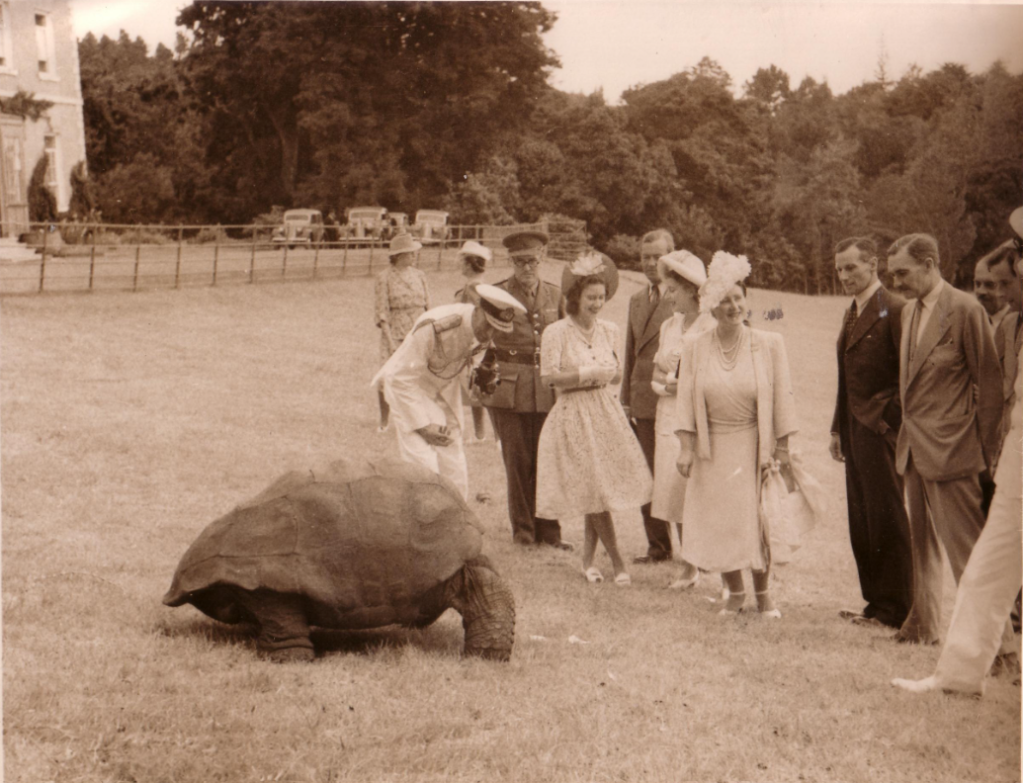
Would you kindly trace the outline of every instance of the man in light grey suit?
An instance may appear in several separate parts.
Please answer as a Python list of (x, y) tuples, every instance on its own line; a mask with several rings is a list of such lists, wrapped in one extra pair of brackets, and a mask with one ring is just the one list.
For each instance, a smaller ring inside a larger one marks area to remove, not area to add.
[(896, 445), (896, 469), (905, 476), (912, 544), (914, 584), (912, 609), (895, 637), (898, 641), (932, 644), (938, 642), (942, 591), (941, 543), (945, 549), (957, 584), (984, 523), (978, 474), (990, 468), (998, 447), (1002, 409), (1002, 379), (992, 329), (983, 306), (972, 296), (956, 289), (941, 279), (937, 241), (928, 234), (910, 234), (895, 241), (887, 253), (894, 289), (910, 301), (902, 310), (902, 336), (900, 350), (900, 392), (904, 417)]

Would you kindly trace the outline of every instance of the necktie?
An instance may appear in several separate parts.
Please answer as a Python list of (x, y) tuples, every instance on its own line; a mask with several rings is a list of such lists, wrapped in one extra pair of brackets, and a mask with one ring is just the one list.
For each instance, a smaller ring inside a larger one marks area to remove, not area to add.
[(844, 327), (844, 341), (845, 347), (848, 347), (851, 340), (852, 335), (858, 315), (858, 310), (856, 301), (854, 300), (848, 312)]
[(923, 307), (921, 299), (917, 299), (915, 304), (911, 322), (909, 354), (910, 363), (912, 361), (918, 339), (919, 325)]
[(654, 306), (658, 305), (660, 292), (659, 291), (659, 286), (655, 285), (650, 286), (649, 298), (650, 304)]

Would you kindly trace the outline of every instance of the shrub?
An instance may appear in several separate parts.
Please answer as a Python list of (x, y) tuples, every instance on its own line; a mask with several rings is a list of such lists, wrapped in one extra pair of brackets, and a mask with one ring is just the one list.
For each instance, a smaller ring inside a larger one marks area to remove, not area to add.
[(610, 239), (602, 251), (614, 260), (618, 267), (624, 269), (640, 269), (640, 239), (631, 235), (617, 234)]
[(222, 244), (229, 241), (226, 231), (219, 225), (217, 226), (204, 226), (192, 241), (196, 244), (204, 244), (211, 243)]

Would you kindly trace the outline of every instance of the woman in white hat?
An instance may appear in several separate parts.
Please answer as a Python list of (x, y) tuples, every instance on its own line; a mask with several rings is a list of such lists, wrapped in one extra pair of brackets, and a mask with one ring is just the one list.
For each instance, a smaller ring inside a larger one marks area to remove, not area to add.
[(597, 253), (582, 256), (564, 271), (562, 289), (565, 293), (567, 316), (544, 329), (541, 346), (541, 382), (555, 388), (558, 397), (544, 424), (539, 440), (537, 468), (536, 516), (559, 520), (584, 516), (585, 534), (582, 561), (584, 574), (589, 582), (601, 582), (604, 576), (593, 564), (597, 541), (601, 541), (611, 559), (617, 585), (632, 583), (617, 545), (612, 512), (638, 508), (650, 500), (652, 480), (646, 461), (616, 394), (606, 387), (621, 380), (621, 363), (618, 356), (619, 334), (616, 324), (597, 317), (606, 300), (612, 297), (617, 287), (617, 270), (610, 258)]
[(783, 336), (748, 327), (745, 279), (751, 270), (748, 260), (718, 250), (709, 265), (707, 282), (700, 289), (700, 311), (712, 313), (717, 322), (715, 328), (683, 341), (677, 394), (680, 449), (676, 467), (687, 481), (683, 518), (682, 557), (704, 571), (721, 573), (730, 593), (720, 615), (736, 615), (745, 605), (743, 570), (751, 569), (758, 611), (765, 617), (781, 618), (769, 594), (770, 547), (759, 513), (759, 497), (763, 473), (768, 470), (784, 469), (789, 464), (788, 439), (796, 430), (795, 408)]
[[(467, 240), (458, 251), (457, 257), (461, 264), (461, 273), (466, 280), (465, 286), (456, 292), (456, 301), (465, 304), (476, 304), (480, 300), (475, 288), (483, 282), (484, 273), (487, 266), (492, 260), (492, 250), (474, 240)], [(474, 437), (478, 443), (486, 439), (485, 425), (485, 409), (479, 400), (477, 390), (471, 389), (469, 394), (474, 428)]]
[[(402, 342), (419, 316), (430, 309), (430, 296), (425, 274), (414, 266), (421, 245), (406, 233), (400, 233), (391, 240), (388, 252), (390, 266), (377, 276), (375, 287), (375, 324), (381, 331), (381, 361), (385, 363)], [(382, 391), (379, 395), (380, 421), (379, 432), (388, 429), (390, 410)]]
[[(659, 398), (656, 411), (655, 430), (654, 482), (651, 512), (653, 517), (675, 523), (681, 552), (683, 535), (682, 520), (687, 480), (678, 471), (676, 465), (680, 447), (676, 431), (678, 423), (676, 395), (683, 338), (714, 328), (716, 322), (709, 312), (699, 313), (699, 289), (708, 279), (703, 261), (688, 251), (680, 249), (661, 257), (658, 262), (658, 272), (665, 286), (665, 296), (672, 303), (673, 315), (661, 324), (658, 351), (654, 358), (654, 368), (651, 386)], [(684, 560), (682, 573), (669, 585), (674, 589), (685, 589), (696, 585), (700, 572), (696, 567)]]

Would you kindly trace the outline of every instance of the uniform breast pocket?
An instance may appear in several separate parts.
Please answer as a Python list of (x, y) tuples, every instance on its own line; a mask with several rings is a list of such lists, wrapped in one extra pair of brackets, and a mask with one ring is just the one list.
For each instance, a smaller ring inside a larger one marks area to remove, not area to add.
[(549, 324), (559, 320), (558, 312), (557, 308), (544, 308), (542, 311), (545, 323)]

